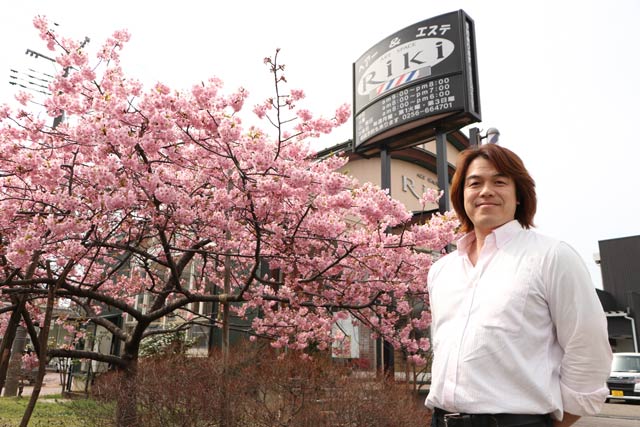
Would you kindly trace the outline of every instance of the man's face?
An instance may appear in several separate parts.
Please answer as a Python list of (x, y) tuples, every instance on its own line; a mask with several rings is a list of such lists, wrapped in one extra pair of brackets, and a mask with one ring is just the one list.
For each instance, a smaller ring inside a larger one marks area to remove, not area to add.
[(470, 163), (465, 177), (464, 188), (464, 205), (465, 211), (473, 224), (476, 232), (486, 236), (494, 229), (514, 219), (517, 204), (515, 183), (511, 178), (497, 171), (493, 164), (483, 157), (478, 157)]

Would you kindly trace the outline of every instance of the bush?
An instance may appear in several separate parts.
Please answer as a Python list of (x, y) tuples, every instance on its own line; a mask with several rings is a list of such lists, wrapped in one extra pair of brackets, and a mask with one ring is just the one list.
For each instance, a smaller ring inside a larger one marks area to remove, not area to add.
[[(233, 349), (226, 366), (220, 353), (207, 358), (192, 358), (181, 355), (172, 355), (167, 357), (142, 359), (139, 366), (137, 396), (139, 427), (169, 426), (192, 427), (314, 427), (333, 426), (356, 427), (396, 427), (428, 425), (429, 417), (428, 412), (406, 385), (357, 374), (347, 367), (338, 366), (322, 356), (304, 360), (299, 354), (278, 355), (273, 349), (256, 346)], [(113, 372), (97, 379), (93, 389), (94, 398), (111, 403), (117, 399), (119, 376)], [(85, 412), (88, 425), (104, 425), (103, 414), (96, 418)]]

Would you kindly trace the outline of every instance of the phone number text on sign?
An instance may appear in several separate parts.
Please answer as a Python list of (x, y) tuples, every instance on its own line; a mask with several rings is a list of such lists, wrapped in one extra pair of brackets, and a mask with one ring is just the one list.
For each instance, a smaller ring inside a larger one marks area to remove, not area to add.
[(422, 82), (394, 93), (377, 103), (371, 106), (358, 115), (356, 119), (356, 136), (357, 142), (365, 140), (383, 132), (392, 127), (421, 118), (449, 111), (463, 108), (463, 99), (459, 89), (462, 85), (460, 83), (461, 75), (454, 75)]

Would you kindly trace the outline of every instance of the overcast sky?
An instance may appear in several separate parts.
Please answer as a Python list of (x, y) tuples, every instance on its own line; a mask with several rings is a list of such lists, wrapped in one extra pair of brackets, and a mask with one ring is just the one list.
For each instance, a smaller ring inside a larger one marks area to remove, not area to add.
[[(539, 201), (536, 223), (540, 232), (563, 239), (576, 248), (585, 261), (597, 286), (601, 286), (601, 275), (592, 258), (601, 240), (639, 235), (640, 198), (638, 173), (640, 156), (638, 121), (640, 90), (637, 23), (640, 19), (640, 0), (589, 0), (539, 1), (493, 0), (460, 1), (428, 0), (393, 2), (367, 0), (307, 2), (299, 0), (222, 2), (185, 0), (174, 2), (23, 0), (4, 7), (0, 19), (1, 56), (0, 69), (6, 73), (4, 83), (0, 83), (0, 102), (11, 100), (16, 87), (9, 85), (9, 69), (55, 71), (46, 60), (36, 60), (24, 54), (27, 48), (48, 54), (31, 23), (34, 15), (43, 14), (59, 24), (59, 32), (80, 39), (88, 36), (96, 49), (113, 30), (128, 29), (133, 37), (123, 54), (124, 71), (150, 85), (159, 80), (174, 88), (186, 88), (213, 75), (222, 78), (228, 91), (243, 85), (252, 94), (249, 107), (271, 94), (271, 80), (261, 60), (281, 47), (281, 59), (287, 66), (287, 76), (292, 87), (305, 89), (310, 110), (330, 114), (340, 103), (352, 101), (352, 63), (381, 39), (416, 22), (461, 8), (475, 21), (482, 116), (481, 130), (496, 126), (501, 131), (501, 144), (520, 154), (536, 181)], [(350, 123), (317, 144), (325, 146), (352, 138)]]

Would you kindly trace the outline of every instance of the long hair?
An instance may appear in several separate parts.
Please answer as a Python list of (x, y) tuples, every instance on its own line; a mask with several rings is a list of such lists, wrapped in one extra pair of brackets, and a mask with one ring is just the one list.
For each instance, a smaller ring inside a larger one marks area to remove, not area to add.
[(525, 229), (533, 226), (533, 220), (537, 207), (537, 201), (534, 181), (525, 167), (520, 157), (510, 150), (495, 144), (485, 144), (477, 147), (470, 148), (462, 152), (458, 158), (455, 172), (451, 186), (451, 201), (455, 211), (461, 223), (461, 232), (468, 232), (473, 230), (474, 226), (464, 209), (464, 194), (465, 178), (471, 162), (477, 158), (482, 157), (491, 163), (497, 171), (509, 177), (514, 181), (516, 189), (516, 200), (519, 202), (516, 207), (515, 218)]

